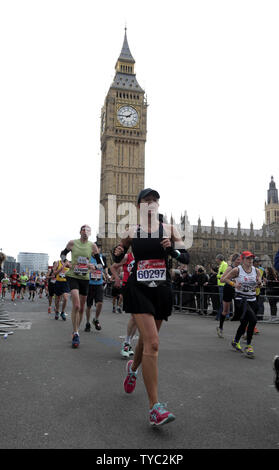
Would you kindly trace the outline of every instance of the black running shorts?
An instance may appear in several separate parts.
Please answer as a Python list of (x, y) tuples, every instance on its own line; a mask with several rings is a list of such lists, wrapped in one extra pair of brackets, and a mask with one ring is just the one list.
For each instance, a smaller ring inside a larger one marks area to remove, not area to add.
[(89, 289), (87, 299), (87, 306), (90, 307), (93, 305), (94, 299), (96, 304), (100, 302), (102, 303), (103, 301), (103, 285), (97, 285), (89, 284)]
[(65, 293), (69, 293), (70, 292), (69, 283), (66, 281), (56, 281), (55, 285), (54, 283), (55, 289), (55, 294), (58, 298), (59, 297)]
[(170, 284), (156, 287), (148, 287), (140, 285), (131, 276), (127, 282), (123, 294), (123, 310), (127, 313), (137, 314), (144, 313), (148, 313), (154, 316), (155, 319), (160, 320), (165, 320), (167, 321), (172, 311), (172, 289)]
[(66, 278), (68, 282), (70, 289), (70, 291), (77, 289), (78, 290), (80, 295), (85, 296), (89, 295), (88, 294), (89, 286), (89, 280), (79, 279), (67, 276)]
[(49, 282), (48, 285), (48, 292), (50, 297), (53, 297), (55, 293), (55, 283)]
[(227, 302), (231, 302), (234, 298), (235, 291), (234, 287), (231, 286), (227, 284), (225, 284), (223, 291), (223, 301)]

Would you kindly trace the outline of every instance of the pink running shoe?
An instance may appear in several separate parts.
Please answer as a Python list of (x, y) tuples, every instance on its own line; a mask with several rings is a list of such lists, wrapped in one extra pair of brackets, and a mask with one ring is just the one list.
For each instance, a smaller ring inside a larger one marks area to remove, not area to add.
[(137, 373), (138, 372), (133, 372), (131, 369), (132, 363), (133, 365), (133, 360), (129, 360), (126, 366), (127, 376), (124, 382), (124, 389), (126, 393), (132, 393), (134, 390), (136, 385)]
[(154, 426), (155, 425), (157, 426), (165, 424), (174, 420), (176, 418), (175, 417), (172, 413), (168, 412), (165, 408), (166, 405), (162, 403), (156, 403), (150, 411), (150, 415), (149, 420), (150, 420), (150, 424)]

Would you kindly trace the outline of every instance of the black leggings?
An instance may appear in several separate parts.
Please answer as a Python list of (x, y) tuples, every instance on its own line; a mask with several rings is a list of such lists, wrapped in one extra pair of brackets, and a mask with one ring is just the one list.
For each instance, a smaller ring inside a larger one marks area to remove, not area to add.
[(235, 315), (240, 319), (240, 325), (236, 333), (235, 340), (238, 343), (242, 335), (244, 335), (247, 326), (248, 324), (247, 333), (247, 345), (251, 344), (252, 339), (255, 326), (257, 322), (257, 301), (249, 302), (245, 300), (235, 300)]

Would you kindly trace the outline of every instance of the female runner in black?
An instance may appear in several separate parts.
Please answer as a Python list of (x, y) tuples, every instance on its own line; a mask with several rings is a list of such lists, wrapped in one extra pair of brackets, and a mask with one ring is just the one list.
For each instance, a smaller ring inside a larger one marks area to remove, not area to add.
[(158, 201), (160, 197), (157, 191), (147, 188), (140, 192), (138, 198), (138, 208), (140, 208), (140, 225), (127, 231), (117, 247), (113, 251), (114, 262), (119, 262), (131, 246), (132, 251), (135, 259), (135, 263), (123, 293), (123, 309), (134, 316), (139, 332), (139, 338), (136, 348), (134, 358), (127, 363), (127, 376), (124, 382), (124, 388), (127, 394), (133, 392), (135, 388), (138, 367), (142, 364), (142, 373), (149, 400), (150, 410), (149, 415), (150, 425), (160, 425), (174, 420), (175, 416), (166, 409), (164, 404), (158, 401), (158, 359), (159, 341), (158, 334), (163, 320), (167, 321), (172, 311), (172, 296), (170, 272), (168, 266), (168, 256), (172, 257), (182, 264), (189, 264), (189, 255), (178, 231), (174, 226), (160, 222), (158, 215)]

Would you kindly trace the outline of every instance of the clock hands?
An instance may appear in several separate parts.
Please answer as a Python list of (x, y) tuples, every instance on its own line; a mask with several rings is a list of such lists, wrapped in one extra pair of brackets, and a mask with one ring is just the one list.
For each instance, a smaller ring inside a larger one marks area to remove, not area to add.
[(122, 117), (128, 118), (132, 116), (132, 113), (128, 114), (130, 115), (120, 114), (118, 115)]

